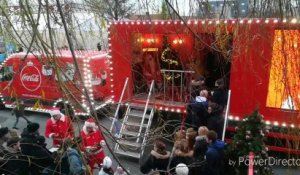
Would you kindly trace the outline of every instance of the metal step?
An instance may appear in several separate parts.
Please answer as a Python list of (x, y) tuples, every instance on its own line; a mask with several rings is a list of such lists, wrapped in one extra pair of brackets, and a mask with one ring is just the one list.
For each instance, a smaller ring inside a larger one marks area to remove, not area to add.
[(129, 151), (124, 151), (120, 149), (119, 149), (114, 152), (117, 154), (118, 154), (131, 157), (136, 158), (138, 158), (139, 160), (140, 156), (140, 153)]
[(137, 137), (138, 136), (138, 132), (128, 131), (124, 131), (123, 130), (122, 135), (132, 136)]
[(133, 142), (126, 140), (120, 140), (118, 143), (121, 145), (125, 145), (135, 147), (137, 148), (141, 146), (141, 143), (136, 143), (135, 141)]
[[(132, 103), (131, 102), (130, 107), (134, 109), (139, 109), (144, 110), (145, 108), (145, 104)], [(153, 105), (149, 105), (149, 103), (147, 107), (149, 108), (146, 110), (151, 110), (152, 107), (153, 109)]]
[[(142, 124), (135, 122), (126, 122), (126, 125), (140, 127), (141, 125)], [(143, 124), (142, 127), (147, 127), (147, 124)]]
[[(144, 113), (144, 111), (136, 110), (135, 111), (134, 109), (130, 111), (128, 115), (129, 116), (133, 116), (142, 118)], [(150, 115), (146, 113), (145, 116), (146, 119), (149, 119)]]

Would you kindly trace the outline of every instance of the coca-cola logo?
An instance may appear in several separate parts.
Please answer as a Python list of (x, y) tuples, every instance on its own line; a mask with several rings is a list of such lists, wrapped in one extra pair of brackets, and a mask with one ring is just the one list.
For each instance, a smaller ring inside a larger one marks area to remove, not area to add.
[(42, 80), (41, 81), (41, 76), (40, 72), (38, 68), (32, 65), (27, 65), (21, 70), (20, 77), (21, 82), (23, 86), (23, 87), (29, 91), (35, 91), (40, 87)]

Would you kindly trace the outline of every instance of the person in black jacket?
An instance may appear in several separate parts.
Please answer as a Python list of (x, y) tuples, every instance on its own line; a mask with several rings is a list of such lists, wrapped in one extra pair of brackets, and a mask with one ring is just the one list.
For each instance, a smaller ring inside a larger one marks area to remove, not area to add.
[(221, 139), (223, 130), (224, 118), (222, 117), (223, 107), (215, 103), (211, 102), (210, 102), (208, 106), (208, 115), (207, 128), (216, 132), (218, 136), (218, 139)]
[(194, 159), (194, 166), (191, 167), (191, 174), (195, 175), (199, 173), (203, 169), (203, 165), (202, 165), (205, 159), (205, 154), (207, 150), (208, 146), (207, 141), (207, 136), (206, 136), (208, 132), (209, 131), (207, 127), (203, 126), (200, 126), (198, 130), (198, 135), (195, 139), (196, 141), (194, 147), (193, 157)]
[(26, 120), (29, 125), (30, 122), (26, 116), (25, 117), (24, 108), (25, 110), (24, 102), (22, 101), (19, 102), (18, 100), (16, 103), (16, 107), (13, 109), (12, 114), (12, 115), (15, 114), (16, 118), (16, 120), (13, 127), (14, 129), (18, 129), (17, 126), (20, 117)]
[(31, 171), (31, 175), (36, 175), (34, 174), (40, 175), (43, 169), (43, 168), (53, 163), (54, 160), (53, 160), (52, 156), (46, 148), (42, 145), (41, 146), (40, 140), (44, 140), (38, 137), (42, 137), (44, 136), (39, 136), (39, 124), (37, 123), (31, 123), (27, 125), (27, 129), (23, 131), (27, 132), (26, 133), (22, 133), (21, 146), (21, 153), (29, 157), (31, 162), (30, 171)]
[(141, 165), (140, 169), (142, 173), (146, 174), (148, 173), (152, 170), (156, 170), (160, 171), (160, 175), (166, 175), (167, 173), (167, 167), (169, 162), (170, 156), (170, 152), (166, 151), (166, 146), (161, 140), (157, 139), (154, 143), (154, 148), (151, 152), (149, 156), (143, 164)]
[(185, 164), (189, 167), (194, 161), (193, 160), (193, 150), (190, 150), (189, 148), (188, 141), (186, 139), (182, 139), (179, 144), (180, 145), (176, 145), (177, 149), (175, 149), (174, 154), (174, 156), (171, 161), (170, 167), (171, 173), (174, 173), (176, 166), (181, 163)]
[(224, 79), (221, 78), (221, 79), (216, 80), (215, 85), (218, 88), (214, 90), (212, 97), (212, 101), (216, 103), (222, 107), (222, 109), (223, 111), (226, 105), (227, 105), (228, 91), (227, 89), (226, 91)]
[(20, 139), (15, 137), (8, 140), (6, 149), (7, 153), (4, 155), (3, 159), (5, 160), (1, 167), (3, 174), (8, 175), (16, 175), (14, 174), (23, 175), (28, 175), (29, 173), (29, 159), (28, 157), (21, 154), (20, 149)]

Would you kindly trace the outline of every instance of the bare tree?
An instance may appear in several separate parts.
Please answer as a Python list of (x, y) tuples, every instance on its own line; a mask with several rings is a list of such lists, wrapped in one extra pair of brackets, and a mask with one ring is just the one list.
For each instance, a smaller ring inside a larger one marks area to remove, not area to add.
[(129, 18), (129, 17), (132, 13), (134, 10), (134, 4), (130, 3), (129, 4), (129, 0), (85, 0), (85, 2), (90, 9), (95, 13), (100, 15), (102, 17), (107, 20), (117, 20)]

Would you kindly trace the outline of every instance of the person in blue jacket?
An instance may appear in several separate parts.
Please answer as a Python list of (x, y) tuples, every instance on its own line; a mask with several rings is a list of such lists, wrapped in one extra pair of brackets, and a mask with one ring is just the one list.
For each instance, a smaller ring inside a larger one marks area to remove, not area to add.
[(207, 135), (208, 150), (206, 152), (205, 156), (206, 162), (204, 166), (204, 174), (211, 175), (220, 175), (222, 171), (223, 163), (223, 153), (224, 147), (225, 145), (223, 141), (219, 140), (217, 140), (217, 133), (214, 131), (209, 131)]

